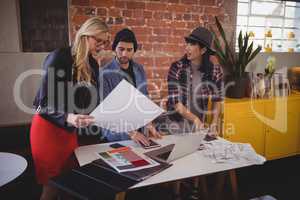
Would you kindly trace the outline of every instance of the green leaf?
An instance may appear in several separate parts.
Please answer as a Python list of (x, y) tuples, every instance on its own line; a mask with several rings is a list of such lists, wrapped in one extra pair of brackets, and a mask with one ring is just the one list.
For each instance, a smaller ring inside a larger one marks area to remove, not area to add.
[(248, 61), (250, 61), (248, 63), (252, 61), (262, 49), (261, 45), (260, 47), (259, 45), (253, 52), (250, 57)]
[(253, 49), (253, 42), (251, 42), (251, 43), (247, 50), (246, 51), (246, 56), (245, 65), (246, 65), (245, 68), (249, 62), (249, 59)]
[(229, 60), (230, 59), (233, 63), (235, 59), (234, 58), (234, 54), (227, 41), (226, 35), (224, 30), (218, 18), (215, 16), (216, 23), (218, 30), (220, 33), (225, 45), (225, 54)]
[(242, 36), (242, 31), (240, 31), (239, 34), (238, 38), (238, 42), (239, 52), (241, 51), (242, 47), (242, 42), (243, 44), (242, 39), (243, 39)]

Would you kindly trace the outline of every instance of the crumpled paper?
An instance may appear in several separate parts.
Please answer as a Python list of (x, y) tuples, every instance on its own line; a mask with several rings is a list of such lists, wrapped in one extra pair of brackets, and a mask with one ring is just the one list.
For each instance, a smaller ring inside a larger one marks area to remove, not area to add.
[(264, 157), (256, 153), (251, 144), (247, 143), (235, 143), (222, 139), (217, 139), (219, 140), (215, 140), (208, 142), (203, 143), (202, 146), (204, 156), (208, 157), (209, 158), (215, 163), (236, 163), (236, 162), (248, 164), (255, 164), (259, 165), (263, 164), (266, 160)]

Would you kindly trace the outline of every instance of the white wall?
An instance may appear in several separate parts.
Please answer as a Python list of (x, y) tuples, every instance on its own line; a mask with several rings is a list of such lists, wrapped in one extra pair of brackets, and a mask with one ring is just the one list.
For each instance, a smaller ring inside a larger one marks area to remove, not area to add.
[[(5, 54), (0, 52), (0, 58), (1, 62), (0, 67), (0, 73), (1, 81), (0, 88), (1, 94), (0, 99), (0, 109), (1, 113), (0, 118), (0, 126), (12, 125), (21, 124), (27, 123), (31, 121), (31, 114), (27, 114), (22, 111), (17, 105), (14, 99), (13, 93), (13, 89), (17, 79), (22, 73), (32, 69), (41, 69), (41, 64), (48, 53), (9, 53)], [(20, 98), (24, 104), (28, 107), (32, 107), (32, 103), (40, 82), (41, 77), (37, 75), (29, 76), (22, 83), (20, 87), (21, 91), (20, 94)]]
[(0, 45), (0, 52), (20, 52), (21, 47), (20, 46), (20, 40), (21, 42), (19, 27), (20, 27), (17, 14), (19, 9), (18, 7), (17, 0), (0, 0), (0, 31), (0, 36), (1, 40)]
[[(14, 125), (27, 123), (31, 121), (31, 115), (25, 113), (20, 109), (19, 109), (14, 100), (13, 89), (17, 77), (24, 72), (31, 69), (40, 69), (45, 56), (49, 53), (22, 53), (20, 43), (21, 39), (20, 34), (20, 27), (18, 19), (19, 14), (17, 0), (0, 0), (0, 36), (1, 40), (0, 45), (0, 95), (0, 126)], [(40, 81), (40, 77), (36, 76), (32, 76), (24, 80), (21, 87), (21, 98), (23, 103), (29, 107), (32, 107), (32, 103)]]

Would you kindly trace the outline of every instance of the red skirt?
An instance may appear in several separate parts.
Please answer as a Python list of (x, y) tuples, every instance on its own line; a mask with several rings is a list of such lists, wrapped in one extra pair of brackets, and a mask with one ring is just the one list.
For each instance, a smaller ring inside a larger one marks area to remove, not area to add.
[(32, 120), (31, 128), (30, 133), (30, 138), (32, 154), (33, 159), (35, 167), (37, 182), (41, 184), (46, 184), (50, 178), (58, 175), (64, 170), (71, 167), (71, 156), (76, 148), (78, 147), (77, 134), (68, 132), (64, 129), (58, 127), (52, 123), (46, 120), (39, 115), (35, 114)]

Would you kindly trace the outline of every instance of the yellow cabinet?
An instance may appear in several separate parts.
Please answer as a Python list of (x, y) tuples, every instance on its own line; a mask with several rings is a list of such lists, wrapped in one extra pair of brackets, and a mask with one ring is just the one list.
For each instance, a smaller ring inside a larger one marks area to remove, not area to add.
[(300, 96), (292, 96), (287, 98), (281, 97), (270, 99), (250, 100), (252, 99), (226, 99), (224, 105), (223, 136), (230, 141), (237, 142), (250, 143), (259, 154), (263, 155), (268, 159), (272, 159), (284, 157), (300, 153)]
[[(250, 143), (258, 154), (264, 155), (265, 149), (264, 144), (265, 146), (265, 132), (263, 123), (256, 118), (252, 111), (251, 105), (248, 101), (243, 103), (236, 103), (229, 105), (225, 106), (224, 114), (225, 120), (223, 130), (223, 134), (225, 138), (231, 141), (235, 142)], [(254, 106), (259, 112), (263, 112), (264, 108), (261, 104), (257, 104)]]
[[(279, 101), (275, 102), (273, 101), (266, 104), (266, 116), (271, 118), (276, 123), (282, 124), (283, 125), (276, 128), (272, 127), (265, 123), (266, 129), (266, 152), (265, 156), (269, 159), (271, 159), (283, 157), (296, 154), (298, 151), (300, 129), (299, 126), (299, 114), (300, 100), (289, 98), (284, 101)], [(275, 107), (276, 102), (280, 107), (285, 109), (285, 111), (281, 111), (280, 116), (277, 116), (277, 121), (275, 116), (276, 110), (280, 109)]]
[(295, 154), (297, 153), (298, 143), (298, 132), (296, 131), (299, 131), (298, 124), (299, 126), (297, 114), (293, 113), (288, 113), (287, 118), (288, 116), (287, 125), (287, 131), (283, 132), (274, 129), (270, 127), (266, 127), (266, 152), (265, 156), (269, 159), (271, 159), (283, 157)]

